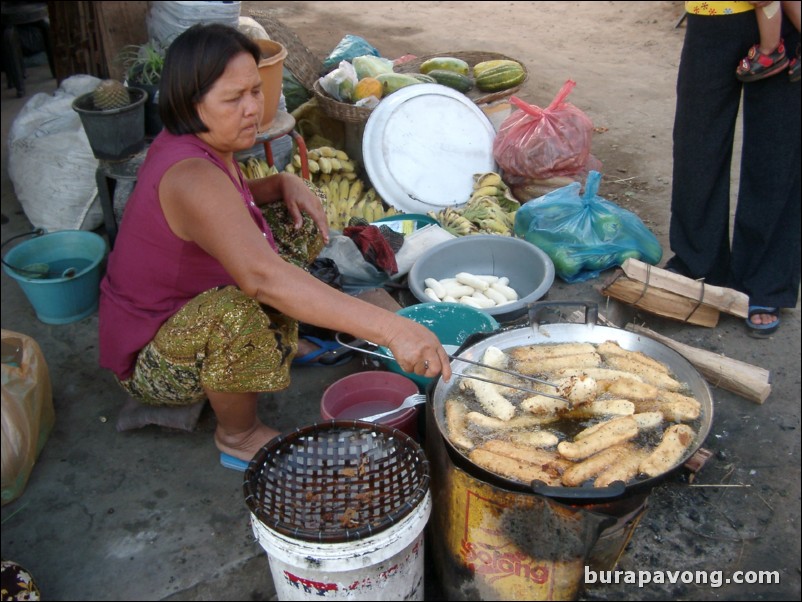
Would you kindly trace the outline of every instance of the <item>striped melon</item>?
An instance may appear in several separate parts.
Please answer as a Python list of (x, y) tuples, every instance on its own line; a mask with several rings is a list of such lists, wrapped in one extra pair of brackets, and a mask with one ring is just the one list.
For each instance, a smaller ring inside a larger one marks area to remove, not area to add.
[[(526, 79), (526, 73), (521, 64), (511, 60), (512, 64), (506, 63), (493, 66), (489, 68), (483, 68), (481, 63), (474, 67), (475, 80), (475, 84), (478, 89), (487, 92), (493, 92), (505, 90), (519, 85)], [(477, 67), (480, 68), (477, 74)]]

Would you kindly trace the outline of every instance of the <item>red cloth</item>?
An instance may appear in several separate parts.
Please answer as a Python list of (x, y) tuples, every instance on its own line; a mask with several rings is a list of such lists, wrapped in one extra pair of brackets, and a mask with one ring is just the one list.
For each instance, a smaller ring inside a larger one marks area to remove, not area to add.
[(370, 225), (366, 226), (352, 226), (346, 227), (342, 234), (352, 239), (359, 249), (366, 261), (381, 269), (390, 275), (397, 273), (398, 269), (394, 251), (390, 246), (378, 227)]

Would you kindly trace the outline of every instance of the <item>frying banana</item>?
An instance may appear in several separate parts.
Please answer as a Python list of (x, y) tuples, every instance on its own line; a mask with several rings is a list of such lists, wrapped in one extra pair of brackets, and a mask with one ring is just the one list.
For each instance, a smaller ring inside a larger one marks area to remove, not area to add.
[(629, 357), (610, 355), (604, 361), (613, 368), (638, 375), (645, 381), (660, 388), (675, 391), (681, 389), (681, 384), (676, 380), (666, 373), (655, 369), (644, 363), (633, 359)]
[[(639, 430), (642, 431), (655, 428), (661, 424), (663, 420), (663, 415), (659, 412), (643, 412), (630, 415), (635, 421)], [(616, 417), (603, 422), (597, 423), (581, 431), (574, 436), (574, 441), (579, 440), (595, 432), (605, 424), (616, 420), (620, 420), (623, 417)]]
[(470, 411), (466, 415), (467, 423), (485, 430), (489, 430), (498, 431), (528, 428), (556, 421), (558, 416), (554, 415), (541, 416), (527, 415), (517, 416), (507, 421), (502, 420), (488, 416), (479, 412)]
[(596, 349), (606, 362), (610, 356), (624, 357), (643, 363), (652, 368), (667, 375), (669, 374), (669, 370), (664, 364), (641, 352), (631, 351), (621, 348), (619, 344), (613, 341), (607, 341), (598, 345)]
[(624, 399), (606, 399), (604, 400), (598, 400), (576, 407), (566, 414), (565, 417), (572, 418), (581, 419), (600, 416), (626, 416), (635, 414), (635, 404), (628, 400)]
[(521, 346), (508, 351), (508, 353), (514, 360), (526, 362), (531, 361), (538, 361), (549, 358), (592, 353), (595, 353), (595, 347), (589, 343), (564, 343), (560, 344), (553, 344)]
[(601, 356), (594, 352), (576, 354), (552, 357), (518, 359), (514, 361), (517, 371), (530, 375), (556, 372), (562, 369), (569, 368), (583, 368), (598, 367), (601, 363)]
[(637, 402), (637, 409), (641, 412), (660, 412), (668, 420), (674, 422), (689, 422), (699, 418), (701, 411), (701, 406), (697, 400), (674, 392), (666, 391), (660, 391), (657, 400), (652, 400)]
[(498, 474), (527, 483), (534, 481), (541, 481), (550, 486), (560, 485), (561, 476), (571, 463), (559, 458), (556, 454), (519, 446), (508, 442), (493, 440), (485, 443), (471, 451), (469, 455), (470, 459), (481, 466)]
[(625, 452), (616, 462), (601, 472), (596, 478), (594, 482), (594, 487), (608, 487), (613, 483), (619, 481), (625, 483), (636, 476), (639, 472), (641, 463), (647, 454), (642, 450), (629, 447)]
[(626, 452), (626, 446), (622, 445), (617, 445), (603, 450), (580, 462), (574, 464), (564, 471), (562, 478), (562, 483), (567, 486), (575, 487), (580, 485), (589, 479), (595, 476), (620, 460)]
[(556, 383), (556, 388), (557, 394), (569, 400), (572, 406), (575, 407), (588, 403), (596, 399), (599, 393), (599, 389), (597, 381), (592, 377), (584, 375), (572, 376), (561, 379)]
[(508, 422), (515, 414), (516, 410), (514, 405), (502, 395), (498, 386), (487, 382), (473, 379), (468, 380), (469, 385), (473, 390), (477, 400), (487, 413), (494, 417)]
[(632, 401), (643, 401), (656, 399), (659, 393), (658, 389), (656, 386), (629, 378), (619, 378), (611, 381), (599, 380), (599, 387), (606, 393), (614, 397), (623, 398)]
[(647, 458), (641, 462), (639, 470), (651, 477), (657, 476), (672, 468), (681, 460), (682, 456), (692, 443), (696, 434), (691, 426), (684, 424), (676, 424), (671, 426), (664, 432), (662, 440)]
[(617, 421), (620, 421), (628, 416), (624, 416), (622, 417), (617, 417), (606, 420), (595, 424), (581, 431), (574, 436), (574, 441), (577, 441), (597, 431), (604, 426)]
[(584, 367), (586, 368), (563, 368), (556, 371), (553, 376), (559, 378), (573, 376), (586, 375), (598, 380), (611, 381), (624, 378), (644, 382), (640, 376), (619, 370), (615, 370), (607, 368)]
[(445, 404), (445, 411), (446, 423), (449, 439), (455, 446), (465, 449), (472, 449), (473, 443), (466, 433), (466, 409), (464, 404), (458, 400), (448, 399)]
[(529, 446), (539, 448), (543, 448), (556, 446), (559, 442), (559, 438), (553, 432), (542, 430), (535, 431), (515, 432), (510, 434), (510, 440), (514, 443), (521, 445)]
[(570, 409), (570, 405), (568, 401), (540, 395), (535, 395), (523, 400), (520, 405), (521, 409), (532, 413), (537, 416), (551, 416), (566, 412)]
[(558, 443), (558, 451), (560, 455), (570, 460), (579, 460), (584, 459), (602, 450), (625, 442), (637, 436), (638, 430), (635, 420), (628, 416), (615, 421), (611, 421), (586, 437), (574, 442), (565, 441)]

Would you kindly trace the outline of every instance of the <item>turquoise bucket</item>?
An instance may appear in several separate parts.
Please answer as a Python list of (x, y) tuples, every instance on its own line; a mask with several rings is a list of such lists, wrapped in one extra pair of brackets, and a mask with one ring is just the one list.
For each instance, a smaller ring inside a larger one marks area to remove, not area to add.
[(65, 230), (44, 234), (41, 229), (32, 233), (35, 237), (16, 246), (7, 252), (3, 260), (3, 270), (17, 281), (33, 307), (39, 320), (48, 324), (67, 324), (91, 315), (98, 309), (100, 270), (107, 248), (105, 240), (95, 233), (81, 230)]
[[(402, 308), (396, 313), (425, 326), (437, 336), (441, 344), (457, 348), (471, 335), (477, 333), (490, 333), (496, 331), (499, 327), (499, 323), (490, 315), (480, 310), (462, 304), (442, 302), (431, 302), (418, 304)], [(399, 365), (392, 357), (390, 350), (384, 347), (379, 347), (379, 353), (387, 358), (381, 361), (392, 371), (400, 374), (414, 381), (423, 392), (433, 379), (412, 373), (404, 372)]]

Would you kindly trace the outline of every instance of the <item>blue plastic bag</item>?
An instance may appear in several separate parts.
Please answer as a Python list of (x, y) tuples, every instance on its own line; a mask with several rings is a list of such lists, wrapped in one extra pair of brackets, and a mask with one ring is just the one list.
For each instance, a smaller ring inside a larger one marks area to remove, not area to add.
[(555, 274), (568, 283), (584, 281), (596, 277), (603, 271), (620, 265), (630, 257), (655, 265), (662, 258), (662, 248), (654, 235), (643, 223), (638, 216), (597, 195), (601, 174), (596, 171), (590, 171), (586, 182), (584, 195), (579, 195), (580, 184), (576, 182), (524, 203), (516, 213), (515, 222), (515, 235), (537, 246), (549, 255), (555, 265)]
[(335, 67), (339, 65), (341, 61), (351, 61), (357, 57), (369, 55), (374, 56), (380, 56), (379, 51), (363, 38), (348, 33), (338, 44), (327, 58), (323, 62), (323, 69), (325, 74)]

